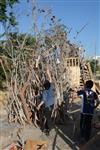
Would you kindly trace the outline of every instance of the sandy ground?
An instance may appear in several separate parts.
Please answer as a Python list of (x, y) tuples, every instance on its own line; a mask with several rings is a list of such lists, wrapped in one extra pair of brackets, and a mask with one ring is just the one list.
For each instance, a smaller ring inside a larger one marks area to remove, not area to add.
[[(46, 136), (45, 134), (41, 132), (39, 128), (37, 128), (32, 125), (22, 126), (16, 123), (9, 124), (7, 121), (7, 117), (5, 111), (2, 108), (1, 112), (0, 116), (0, 150), (4, 147), (10, 144), (19, 140), (20, 142), (24, 144), (24, 141), (27, 139), (40, 140), (44, 140), (48, 141), (49, 146), (49, 150), (75, 150), (79, 149), (80, 143), (79, 125), (80, 111), (80, 106), (79, 102), (76, 102), (71, 108), (68, 113), (68, 117), (66, 117), (66, 121), (65, 124), (61, 125), (58, 125), (54, 126), (50, 133), (50, 136)], [(90, 148), (87, 150), (100, 150), (100, 145), (99, 138), (95, 143), (91, 144)], [(98, 116), (100, 116), (100, 110), (99, 107), (95, 113), (95, 116), (93, 122), (98, 121)], [(100, 130), (98, 129), (97, 129), (93, 128), (91, 138)], [(3, 113), (3, 110), (5, 112)], [(20, 140), (19, 138), (20, 136)]]

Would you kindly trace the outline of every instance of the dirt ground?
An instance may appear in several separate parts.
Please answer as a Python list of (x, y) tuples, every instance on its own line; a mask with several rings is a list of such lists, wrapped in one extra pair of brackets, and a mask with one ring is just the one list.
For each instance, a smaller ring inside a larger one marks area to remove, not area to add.
[[(76, 150), (81, 149), (80, 146), (81, 144), (81, 148), (85, 143), (80, 144), (80, 139), (79, 128), (80, 110), (80, 104), (81, 103), (77, 102), (73, 104), (68, 113), (68, 116), (66, 116), (66, 120), (64, 124), (54, 126), (50, 133), (50, 136), (46, 136), (45, 134), (41, 132), (39, 128), (37, 128), (32, 125), (22, 126), (16, 123), (17, 124), (13, 123), (9, 124), (7, 121), (7, 116), (3, 108), (1, 111), (3, 113), (0, 113), (0, 150), (10, 144), (14, 142), (20, 141), (23, 144), (23, 146), (26, 139), (40, 140), (43, 140), (48, 141), (49, 149), (50, 150)], [(89, 150), (99, 150), (100, 148), (100, 141), (99, 143), (100, 138), (95, 141), (97, 142), (92, 143), (88, 149)], [(93, 121), (94, 122), (98, 121), (98, 119), (100, 115), (100, 109), (98, 108), (95, 113)], [(94, 137), (99, 130), (100, 129), (97, 129), (93, 128), (91, 138)]]

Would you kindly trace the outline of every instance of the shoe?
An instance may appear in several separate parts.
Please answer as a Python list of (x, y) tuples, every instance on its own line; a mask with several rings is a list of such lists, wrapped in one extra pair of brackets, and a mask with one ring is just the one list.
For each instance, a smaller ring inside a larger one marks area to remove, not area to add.
[(50, 136), (49, 135), (50, 130), (48, 129), (44, 129), (43, 132), (44, 134), (45, 132), (46, 136)]
[(80, 140), (78, 142), (79, 146), (81, 146), (85, 144), (86, 142), (84, 138), (80, 138)]

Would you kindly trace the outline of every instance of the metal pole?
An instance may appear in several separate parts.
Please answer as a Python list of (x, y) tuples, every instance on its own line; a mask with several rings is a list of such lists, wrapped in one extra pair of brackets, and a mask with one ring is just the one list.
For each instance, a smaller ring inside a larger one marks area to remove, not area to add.
[(94, 54), (95, 56), (94, 61), (95, 59), (94, 64), (94, 80), (96, 77), (96, 43), (95, 45), (95, 53)]

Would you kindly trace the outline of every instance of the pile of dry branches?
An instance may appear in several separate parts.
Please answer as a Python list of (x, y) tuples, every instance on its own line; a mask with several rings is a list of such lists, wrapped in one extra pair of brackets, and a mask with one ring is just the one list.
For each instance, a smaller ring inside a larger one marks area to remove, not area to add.
[[(25, 36), (23, 42), (16, 46), (12, 41), (10, 37), (8, 41), (7, 40), (6, 48), (8, 49), (10, 57), (6, 57), (6, 55), (2, 55), (0, 61), (1, 59), (1, 64), (5, 74), (6, 78), (6, 83), (8, 91), (8, 103), (7, 107), (9, 122), (18, 122), (22, 124), (25, 124), (25, 122), (32, 122), (36, 123), (36, 119), (38, 119), (36, 111), (37, 107), (38, 107), (35, 101), (36, 93), (36, 89), (38, 89), (38, 95), (41, 95), (43, 90), (43, 83), (45, 79), (48, 79), (48, 75), (51, 79), (54, 87), (55, 99), (55, 109), (63, 102), (63, 98), (67, 95), (70, 88), (69, 76), (68, 71), (65, 65), (65, 56), (63, 48), (64, 44), (66, 44), (66, 37), (65, 32), (62, 32), (62, 30), (60, 26), (55, 26), (55, 35), (52, 37), (48, 37), (51, 41), (51, 45), (46, 44), (41, 49), (40, 38), (39, 36), (34, 46), (34, 48), (27, 48), (25, 45), (25, 41), (27, 38), (27, 36)], [(5, 66), (9, 72), (9, 76), (6, 71)], [(32, 111), (34, 114), (34, 120), (32, 117)]]
[[(67, 35), (63, 25), (58, 22), (56, 18), (52, 15), (51, 10), (48, 10), (38, 9), (33, 5), (33, 11), (35, 40), (32, 46), (28, 45), (27, 47), (26, 42), (28, 37), (27, 33), (24, 37), (22, 41), (19, 40), (19, 36), (16, 35), (16, 38), (11, 35), (11, 34), (7, 36), (7, 38), (6, 43), (2, 46), (4, 46), (4, 51), (3, 55), (0, 55), (0, 62), (6, 77), (6, 85), (8, 92), (8, 103), (7, 107), (9, 122), (18, 122), (22, 124), (29, 123), (33, 121), (34, 124), (36, 124), (36, 120), (38, 120), (37, 112), (38, 110), (38, 105), (35, 99), (39, 96), (38, 95), (42, 95), (43, 90), (43, 83), (48, 77), (49, 76), (52, 81), (54, 89), (55, 96), (54, 117), (56, 117), (56, 110), (59, 105), (61, 105), (65, 98), (67, 101), (70, 87), (70, 73), (66, 65), (65, 61), (66, 57), (69, 57), (75, 53), (74, 55), (78, 55), (78, 49), (67, 41)], [(40, 32), (37, 30), (36, 17), (37, 12), (42, 13), (44, 13), (44, 19), (42, 24), (42, 28)], [(46, 31), (45, 29), (45, 25), (46, 19), (49, 15), (51, 23), (51, 25), (50, 30)], [(37, 93), (38, 90), (38, 94)]]

